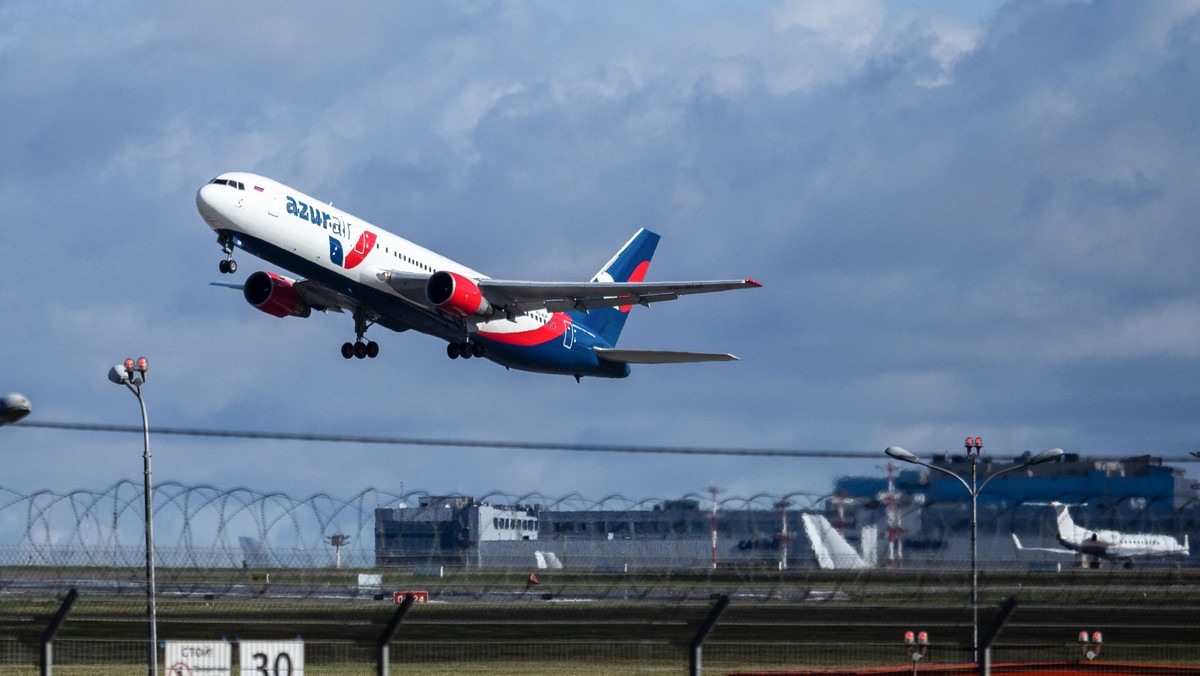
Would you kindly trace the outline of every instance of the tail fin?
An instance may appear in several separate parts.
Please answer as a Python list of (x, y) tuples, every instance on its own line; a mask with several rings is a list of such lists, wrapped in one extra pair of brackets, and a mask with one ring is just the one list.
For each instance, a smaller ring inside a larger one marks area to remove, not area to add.
[[(657, 234), (645, 229), (640, 229), (610, 261), (593, 277), (592, 282), (610, 283), (639, 282), (644, 281), (645, 274), (660, 238)], [(615, 347), (631, 306), (622, 306), (618, 308), (606, 308), (594, 309), (587, 313), (571, 312), (572, 317), (575, 323), (588, 327), (611, 346)]]
[(1060, 541), (1078, 543), (1089, 537), (1093, 532), (1075, 524), (1068, 511), (1068, 505), (1057, 502), (1050, 502), (1051, 506), (1055, 509), (1057, 518), (1057, 526)]
[(802, 521), (819, 566), (826, 569), (858, 569), (870, 567), (869, 563), (853, 549), (822, 515), (801, 514)]

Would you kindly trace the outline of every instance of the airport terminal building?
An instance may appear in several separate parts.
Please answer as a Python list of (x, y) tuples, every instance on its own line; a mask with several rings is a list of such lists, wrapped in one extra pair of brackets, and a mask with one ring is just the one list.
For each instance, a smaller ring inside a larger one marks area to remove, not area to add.
[[(965, 567), (969, 561), (970, 495), (957, 481), (936, 471), (906, 469), (887, 477), (843, 477), (836, 480), (833, 493), (805, 509), (787, 503), (713, 509), (710, 502), (694, 498), (656, 502), (630, 509), (553, 509), (538, 505), (495, 505), (463, 497), (426, 497), (417, 505), (375, 510), (375, 560), (377, 566), (521, 567), (560, 566), (619, 571), (634, 568), (704, 568), (713, 566), (806, 567), (822, 566), (812, 532), (805, 529), (804, 514), (820, 514), (863, 559), (904, 567)], [(1067, 453), (1060, 460), (1003, 475), (990, 482), (978, 498), (979, 561), (986, 566), (1023, 566), (1052, 556), (1016, 552), (1011, 535), (1016, 534), (1031, 547), (1056, 547), (1056, 524), (1050, 501), (1069, 503), (1075, 520), (1088, 528), (1187, 535), (1195, 541), (1200, 532), (1200, 508), (1196, 484), (1186, 478), (1183, 470), (1164, 465), (1161, 457), (1145, 455), (1120, 460), (1091, 460)], [(977, 464), (979, 480), (1025, 461), (1026, 455), (1003, 461), (985, 456)], [(933, 464), (970, 477), (970, 463), (967, 457), (944, 454), (933, 457)]]

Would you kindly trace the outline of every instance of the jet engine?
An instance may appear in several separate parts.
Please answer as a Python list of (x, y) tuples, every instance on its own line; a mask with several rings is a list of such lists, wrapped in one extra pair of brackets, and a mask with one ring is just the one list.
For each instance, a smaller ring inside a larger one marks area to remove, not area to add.
[(433, 274), (429, 279), (426, 286), (426, 296), (430, 303), (439, 309), (451, 314), (465, 318), (473, 316), (488, 317), (494, 315), (494, 310), (477, 285), (469, 279), (456, 273), (445, 271), (440, 271)]
[(273, 273), (260, 271), (249, 275), (243, 287), (243, 294), (248, 303), (264, 312), (280, 318), (289, 316), (310, 317), (311, 309), (301, 298), (292, 281)]

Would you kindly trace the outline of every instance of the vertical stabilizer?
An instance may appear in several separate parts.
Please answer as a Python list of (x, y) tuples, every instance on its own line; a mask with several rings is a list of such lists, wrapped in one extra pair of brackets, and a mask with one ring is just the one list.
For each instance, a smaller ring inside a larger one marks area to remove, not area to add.
[(866, 568), (870, 565), (837, 533), (823, 516), (814, 514), (802, 514), (801, 516), (805, 529), (820, 567), (826, 569), (851, 569)]
[(1080, 527), (1074, 523), (1069, 513), (1067, 505), (1057, 502), (1052, 502), (1051, 505), (1055, 510), (1057, 519), (1058, 535), (1061, 542), (1078, 544), (1083, 542), (1086, 538), (1090, 536), (1091, 531)]
[[(611, 283), (639, 282), (644, 281), (647, 269), (660, 238), (657, 234), (645, 229), (640, 229), (610, 261), (593, 277), (592, 282)], [(615, 346), (625, 322), (631, 306), (595, 309), (586, 313), (576, 312), (570, 313), (576, 324), (586, 326), (611, 346)]]
[(878, 549), (877, 545), (878, 535), (878, 528), (874, 524), (860, 529), (860, 541), (861, 557), (867, 567), (876, 567), (878, 564)]

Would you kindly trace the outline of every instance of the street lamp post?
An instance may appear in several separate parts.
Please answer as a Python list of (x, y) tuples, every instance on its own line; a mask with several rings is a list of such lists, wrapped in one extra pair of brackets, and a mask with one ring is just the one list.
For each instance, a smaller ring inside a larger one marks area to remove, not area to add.
[(143, 424), (144, 448), (144, 502), (146, 565), (148, 633), (149, 644), (148, 651), (148, 676), (157, 676), (156, 599), (153, 541), (151, 462), (147, 413), (141, 390), (146, 378), (149, 364), (143, 356), (136, 360), (126, 359), (124, 363), (113, 367), (108, 374), (110, 381), (126, 386), (137, 398), (141, 409)]
[(982, 446), (982, 439), (967, 437), (966, 446), (971, 465), (971, 477), (969, 485), (963, 477), (947, 469), (923, 462), (913, 454), (900, 447), (892, 446), (885, 449), (885, 453), (894, 459), (922, 466), (948, 475), (959, 481), (969, 492), (971, 499), (971, 595), (972, 617), (972, 645), (974, 661), (979, 664), (978, 603), (977, 530), (977, 497), (991, 480), (1003, 474), (1053, 460), (1062, 455), (1064, 450), (1057, 448), (1049, 449), (1030, 458), (1021, 464), (1006, 468), (989, 475), (977, 487), (977, 463)]

